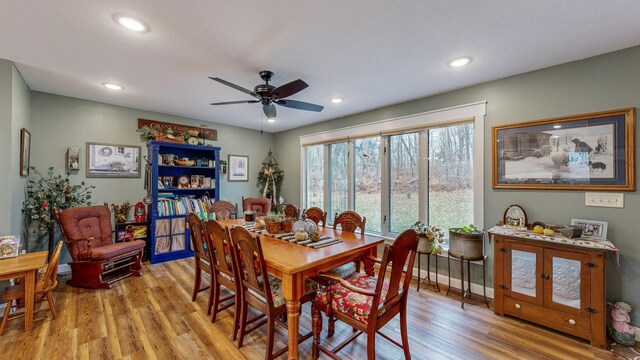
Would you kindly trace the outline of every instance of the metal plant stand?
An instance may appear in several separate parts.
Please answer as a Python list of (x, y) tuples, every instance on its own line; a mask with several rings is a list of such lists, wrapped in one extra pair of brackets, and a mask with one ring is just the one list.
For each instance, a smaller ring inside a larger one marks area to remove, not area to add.
[[(422, 252), (418, 251), (417, 253), (416, 251), (418, 263), (418, 272), (417, 291), (419, 292), (420, 287), (422, 282), (426, 280), (429, 284), (433, 281), (430, 278), (430, 257), (433, 255), (429, 252)], [(420, 275), (421, 267), (421, 255), (427, 255), (427, 274), (425, 278), (421, 278), (421, 273)], [(435, 257), (435, 283), (437, 291), (439, 292), (441, 291), (439, 287), (438, 278), (438, 258), (437, 254), (433, 254)]]
[[(487, 256), (483, 256), (480, 258), (473, 258), (467, 259), (463, 256), (459, 256), (451, 255), (449, 252), (447, 256), (448, 280), (448, 285), (449, 287), (446, 293), (447, 296), (450, 292), (451, 286), (451, 270), (450, 259), (451, 257), (456, 258), (460, 260), (461, 276), (461, 308), (464, 309), (465, 297), (472, 295), (470, 284), (470, 262), (482, 260), (483, 295), (484, 301), (488, 308), (490, 307), (486, 296), (486, 273), (485, 268)], [(467, 290), (464, 290), (465, 273), (464, 272), (464, 264), (465, 260), (467, 263)]]

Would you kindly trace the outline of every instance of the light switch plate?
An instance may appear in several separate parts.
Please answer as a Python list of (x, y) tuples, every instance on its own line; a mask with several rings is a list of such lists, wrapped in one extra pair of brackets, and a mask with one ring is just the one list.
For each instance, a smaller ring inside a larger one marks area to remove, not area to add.
[(601, 193), (585, 192), (585, 206), (599, 207), (624, 208), (624, 193)]

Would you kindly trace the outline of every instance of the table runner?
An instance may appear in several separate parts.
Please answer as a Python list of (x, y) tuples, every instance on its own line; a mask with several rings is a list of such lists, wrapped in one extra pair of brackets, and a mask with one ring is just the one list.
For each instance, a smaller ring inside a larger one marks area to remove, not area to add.
[(258, 234), (262, 234), (293, 243), (317, 249), (323, 247), (328, 246), (339, 243), (343, 241), (342, 239), (334, 238), (326, 235), (320, 236), (320, 240), (316, 242), (312, 242), (310, 239), (300, 240), (296, 240), (293, 232), (287, 233), (271, 234), (267, 232), (264, 228), (259, 229), (255, 227), (254, 223), (244, 223), (240, 225), (249, 231)]

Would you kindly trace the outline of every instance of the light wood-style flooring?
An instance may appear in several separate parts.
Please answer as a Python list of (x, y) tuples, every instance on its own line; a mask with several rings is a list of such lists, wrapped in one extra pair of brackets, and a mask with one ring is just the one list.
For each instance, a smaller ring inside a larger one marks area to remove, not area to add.
[[(116, 284), (109, 290), (90, 290), (73, 288), (64, 284), (65, 276), (55, 293), (59, 317), (54, 321), (48, 312), (37, 313), (32, 333), (24, 333), (22, 320), (15, 320), (9, 323), (4, 335), (0, 339), (0, 358), (7, 359), (263, 359), (266, 334), (262, 328), (249, 335), (242, 348), (237, 349), (231, 340), (231, 334), (234, 306), (222, 312), (214, 325), (206, 315), (207, 293), (200, 293), (196, 302), (190, 302), (193, 276), (192, 259), (187, 259), (155, 265), (145, 264), (142, 277), (126, 279)], [(585, 342), (515, 319), (496, 316), (479, 301), (461, 310), (459, 300), (436, 293), (424, 286), (420, 292), (415, 292), (415, 282), (410, 295), (408, 328), (412, 358), (420, 359), (615, 359), (612, 353), (591, 347)], [(379, 336), (377, 340), (377, 355), (379, 359), (403, 359), (402, 351)], [(340, 353), (346, 359), (366, 359), (366, 339), (363, 335)], [(351, 329), (337, 321), (335, 334), (331, 341), (336, 344), (344, 340)], [(276, 326), (276, 349), (286, 345), (286, 329)], [(400, 339), (397, 319), (386, 326), (385, 331), (396, 339)], [(310, 329), (309, 305), (303, 307), (302, 332)], [(301, 359), (309, 358), (311, 339), (300, 345)], [(322, 341), (327, 341), (325, 330)]]

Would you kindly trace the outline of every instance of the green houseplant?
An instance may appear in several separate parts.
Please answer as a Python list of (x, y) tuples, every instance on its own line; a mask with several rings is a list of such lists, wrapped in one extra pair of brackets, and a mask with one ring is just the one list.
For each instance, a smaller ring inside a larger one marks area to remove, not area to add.
[(37, 223), (38, 228), (37, 230), (48, 235), (48, 251), (52, 253), (54, 242), (54, 233), (56, 221), (55, 212), (83, 205), (92, 205), (89, 201), (91, 198), (91, 190), (95, 188), (94, 186), (85, 186), (84, 182), (74, 185), (72, 185), (69, 179), (69, 172), (64, 176), (58, 174), (54, 174), (54, 167), (49, 167), (46, 175), (41, 174), (34, 166), (30, 167), (36, 179), (29, 179), (27, 184), (26, 193), (26, 198), (24, 202), (22, 211), (27, 221), (33, 221)]
[(444, 241), (444, 231), (440, 227), (436, 226), (432, 226), (426, 225), (419, 221), (410, 227), (417, 232), (419, 237), (418, 250), (419, 252), (428, 253), (432, 255), (438, 254), (442, 254), (442, 244)]
[(463, 257), (469, 260), (477, 260), (482, 259), (484, 253), (483, 248), (484, 231), (476, 228), (473, 224), (459, 228), (449, 228), (449, 254), (458, 258)]

